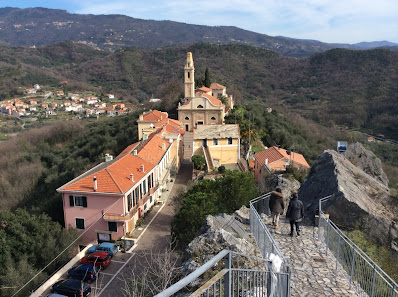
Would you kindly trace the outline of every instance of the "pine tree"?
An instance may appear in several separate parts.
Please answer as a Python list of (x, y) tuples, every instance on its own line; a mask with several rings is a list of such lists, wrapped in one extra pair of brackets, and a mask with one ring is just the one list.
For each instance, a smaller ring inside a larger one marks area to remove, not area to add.
[(204, 86), (208, 88), (210, 87), (211, 83), (209, 71), (207, 67), (206, 68), (205, 73)]

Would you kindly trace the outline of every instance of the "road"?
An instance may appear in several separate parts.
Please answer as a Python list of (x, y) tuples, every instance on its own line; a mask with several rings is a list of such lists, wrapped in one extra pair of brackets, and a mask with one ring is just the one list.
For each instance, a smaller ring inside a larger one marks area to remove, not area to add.
[[(139, 273), (142, 268), (138, 263), (142, 261), (144, 256), (150, 251), (154, 251), (161, 252), (165, 250), (169, 247), (171, 236), (171, 222), (174, 216), (176, 209), (171, 200), (180, 188), (185, 188), (192, 175), (192, 164), (183, 164), (180, 169), (168, 196), (166, 203), (158, 212), (153, 215), (153, 219), (139, 239), (131, 255), (130, 253), (120, 254), (124, 256), (120, 261), (122, 266), (117, 265), (109, 271), (109, 275), (105, 275), (104, 281), (100, 282), (97, 287), (93, 286), (97, 293), (95, 296), (108, 297), (123, 296), (123, 289), (125, 286), (125, 279), (128, 279), (132, 272)], [(144, 220), (152, 220), (149, 216)], [(108, 269), (111, 269), (112, 264), (105, 272), (108, 273)]]

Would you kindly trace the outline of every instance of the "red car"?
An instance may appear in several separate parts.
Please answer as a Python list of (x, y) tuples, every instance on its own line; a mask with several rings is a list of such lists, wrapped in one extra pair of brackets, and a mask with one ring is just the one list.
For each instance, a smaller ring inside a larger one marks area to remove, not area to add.
[(111, 259), (111, 258), (108, 253), (104, 252), (96, 252), (87, 255), (81, 259), (81, 263), (84, 264), (91, 264), (93, 265), (102, 267), (104, 269), (109, 266)]

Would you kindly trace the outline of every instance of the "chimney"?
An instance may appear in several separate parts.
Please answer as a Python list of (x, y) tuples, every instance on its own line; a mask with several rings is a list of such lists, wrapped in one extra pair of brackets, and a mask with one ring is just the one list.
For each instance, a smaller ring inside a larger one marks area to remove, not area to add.
[(135, 148), (133, 151), (133, 155), (136, 156), (137, 156), (137, 150)]
[(145, 165), (141, 165), (141, 171), (145, 173), (144, 166)]
[(93, 178), (94, 187), (94, 191), (97, 191), (97, 179), (95, 175)]
[(143, 121), (143, 114), (142, 114), (139, 116), (139, 120), (142, 121)]
[(134, 176), (131, 172), (130, 177), (130, 179), (133, 183), (134, 181)]
[(166, 150), (166, 146), (164, 142), (162, 144), (162, 149), (165, 150)]
[(113, 160), (113, 156), (107, 153), (106, 155), (105, 153), (105, 162), (109, 162), (109, 161)]
[(268, 158), (266, 158), (265, 161), (265, 165), (268, 165)]

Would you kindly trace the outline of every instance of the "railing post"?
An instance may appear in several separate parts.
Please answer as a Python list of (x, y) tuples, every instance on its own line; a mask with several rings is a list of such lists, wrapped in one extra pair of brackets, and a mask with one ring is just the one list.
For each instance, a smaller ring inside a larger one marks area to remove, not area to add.
[(390, 297), (396, 297), (396, 293), (395, 295), (396, 291), (396, 288), (397, 290), (395, 282), (393, 288), (392, 292), (392, 296)]
[(352, 284), (354, 271), (355, 263), (355, 254), (356, 256), (355, 245), (353, 248), (353, 253), (351, 266), (350, 277), (350, 289), (352, 288)]
[(329, 224), (328, 220), (326, 220), (327, 224), (327, 234), (326, 249), (326, 255), (328, 255), (329, 240), (330, 234), (330, 222)]
[(340, 247), (341, 237), (339, 234), (338, 241), (337, 251), (336, 260), (336, 266), (335, 270), (337, 270), (339, 257)]
[(371, 293), (371, 297), (375, 296), (374, 295), (375, 280), (376, 276), (376, 264), (374, 264), (373, 269), (372, 285)]
[(228, 268), (228, 272), (224, 275), (224, 297), (231, 297), (231, 275), (232, 273), (231, 268), (232, 264), (231, 266), (232, 256), (230, 251), (224, 259), (225, 264), (224, 265), (227, 270)]
[(322, 213), (321, 208), (321, 199), (319, 199), (318, 212), (318, 240), (321, 241), (320, 237), (321, 235), (321, 211)]

